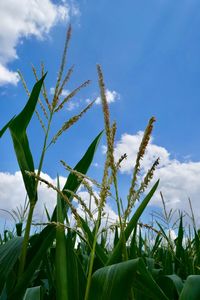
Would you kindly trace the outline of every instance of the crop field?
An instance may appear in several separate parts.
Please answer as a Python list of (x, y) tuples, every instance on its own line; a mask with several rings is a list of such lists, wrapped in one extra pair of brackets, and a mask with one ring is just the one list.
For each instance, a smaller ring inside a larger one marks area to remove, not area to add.
[[(30, 93), (27, 87), (25, 78), (19, 73), (20, 79), (28, 95), (28, 100), (21, 112), (9, 120), (0, 131), (0, 142), (4, 143), (4, 133), (8, 131), (12, 139), (14, 150), (22, 176), (27, 195), (25, 206), (9, 212), (15, 221), (12, 231), (6, 229), (0, 233), (0, 300), (54, 300), (196, 300), (200, 299), (200, 232), (196, 226), (191, 203), (190, 223), (184, 227), (184, 214), (180, 212), (175, 221), (172, 209), (167, 211), (164, 197), (161, 195), (163, 206), (163, 212), (154, 215), (152, 224), (143, 224), (141, 218), (159, 185), (159, 181), (154, 182), (154, 172), (159, 164), (159, 159), (156, 160), (140, 182), (138, 178), (142, 160), (145, 156), (152, 132), (155, 118), (151, 117), (144, 133), (138, 152), (126, 199), (121, 199), (118, 182), (118, 174), (121, 164), (126, 158), (126, 153), (116, 162), (114, 156), (114, 149), (116, 130), (116, 123), (111, 121), (108, 103), (106, 96), (106, 87), (101, 66), (97, 65), (98, 82), (105, 128), (93, 139), (83, 155), (74, 167), (70, 167), (65, 160), (60, 161), (69, 174), (62, 190), (58, 174), (56, 186), (41, 176), (46, 153), (57, 141), (64, 132), (72, 127), (92, 107), (95, 101), (91, 102), (78, 114), (67, 120), (52, 138), (51, 129), (54, 118), (79, 91), (87, 86), (89, 82), (85, 81), (61, 100), (62, 91), (67, 85), (73, 71), (73, 67), (66, 71), (66, 57), (71, 34), (71, 27), (69, 27), (52, 101), (47, 95), (45, 66), (42, 64), (39, 71), (32, 67), (36, 82)], [(46, 222), (40, 225), (40, 231), (34, 232), (33, 217), (36, 204), (40, 199), (38, 195), (38, 188), (41, 182), (57, 193), (57, 203), (52, 214), (44, 207)], [(35, 112), (44, 132), (43, 148), (40, 155), (39, 164), (36, 165), (30, 145), (27, 129)], [(103, 174), (102, 178), (98, 181), (86, 175), (92, 163), (100, 141), (104, 134), (107, 143)], [(115, 205), (118, 219), (110, 225), (102, 221), (107, 200), (111, 198)], [(96, 204), (95, 218), (91, 205), (89, 208), (77, 192), (81, 184)], [(78, 202), (85, 213), (85, 217), (81, 216), (75, 207)], [(172, 222), (177, 234), (174, 239), (171, 233)], [(75, 219), (73, 226), (69, 225), (71, 216)]]

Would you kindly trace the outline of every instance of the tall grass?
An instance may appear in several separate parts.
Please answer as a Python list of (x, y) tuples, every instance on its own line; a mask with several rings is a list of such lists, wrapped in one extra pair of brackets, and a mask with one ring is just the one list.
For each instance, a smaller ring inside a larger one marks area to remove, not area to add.
[[(51, 125), (55, 116), (80, 90), (88, 85), (89, 81), (82, 83), (63, 100), (60, 99), (62, 91), (68, 82), (73, 71), (73, 66), (65, 73), (66, 58), (71, 35), (71, 27), (68, 29), (53, 99), (49, 100), (45, 84), (46, 76), (43, 63), (41, 66), (40, 79), (35, 67), (33, 67), (36, 83), (30, 93), (23, 75), (19, 73), (26, 91), (29, 97), (28, 101), (21, 113), (9, 121), (0, 132), (0, 138), (8, 128), (12, 138), (15, 152), (22, 175), (27, 195), (28, 206), (10, 212), (16, 223), (16, 232), (4, 232), (0, 238), (0, 291), (1, 299), (34, 299), (83, 300), (142, 299), (146, 300), (153, 299), (200, 299), (200, 236), (193, 219), (193, 227), (188, 230), (183, 227), (184, 216), (180, 214), (177, 230), (177, 238), (173, 240), (169, 233), (172, 211), (168, 212), (162, 194), (163, 214), (156, 216), (156, 224), (142, 224), (140, 218), (159, 185), (159, 181), (154, 182), (153, 186), (147, 193), (147, 188), (153, 179), (153, 174), (159, 162), (158, 157), (141, 182), (139, 179), (140, 165), (147, 148), (153, 128), (155, 117), (150, 118), (140, 145), (126, 199), (121, 199), (118, 183), (118, 174), (121, 163), (126, 159), (126, 153), (116, 162), (114, 155), (116, 124), (111, 122), (109, 109), (105, 92), (105, 84), (101, 67), (97, 66), (105, 130), (100, 132), (92, 142), (79, 162), (72, 168), (62, 159), (61, 164), (70, 172), (62, 190), (58, 178), (56, 187), (42, 177), (42, 168), (48, 148), (54, 144), (61, 135), (80, 119), (87, 110), (91, 108), (93, 102), (77, 115), (66, 121), (58, 132), (50, 140)], [(42, 224), (42, 230), (38, 233), (30, 235), (33, 224), (32, 219), (38, 198), (38, 185), (41, 181), (57, 193), (57, 204), (51, 216), (46, 208), (47, 222)], [(37, 172), (35, 172), (35, 165), (26, 130), (35, 111), (45, 135)], [(86, 175), (92, 161), (101, 138), (105, 132), (107, 143), (107, 151), (104, 166), (103, 178), (100, 183)], [(103, 220), (105, 213), (105, 206), (109, 197), (115, 203), (118, 217), (111, 226)], [(81, 184), (90, 196), (89, 206), (81, 197), (78, 190)], [(85, 213), (84, 218), (77, 208), (77, 200)], [(73, 227), (70, 222), (72, 216), (74, 220)], [(92, 209), (94, 201), (96, 214)]]

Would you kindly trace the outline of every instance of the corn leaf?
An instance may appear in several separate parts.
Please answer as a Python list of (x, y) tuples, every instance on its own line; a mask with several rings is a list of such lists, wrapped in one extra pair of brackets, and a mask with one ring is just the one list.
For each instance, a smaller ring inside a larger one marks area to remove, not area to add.
[[(125, 237), (126, 241), (127, 241), (131, 234), (134, 229), (136, 228), (137, 224), (138, 221), (144, 210), (148, 204), (156, 190), (158, 186), (159, 182), (159, 179), (147, 195), (139, 206), (129, 222), (124, 232)], [(123, 243), (123, 237), (121, 237), (118, 242), (114, 249), (112, 254), (109, 258), (106, 265), (110, 265), (120, 261), (119, 260), (121, 255), (121, 254)]]
[[(101, 131), (93, 141), (90, 145), (82, 158), (74, 168), (74, 170), (78, 171), (84, 174), (86, 174), (91, 164), (98, 145), (101, 137), (103, 133), (103, 131)], [(78, 179), (76, 175), (72, 173), (70, 173), (64, 186), (62, 192), (67, 196), (70, 201), (72, 201), (73, 197), (71, 193), (70, 192), (66, 192), (65, 190), (69, 190), (75, 193), (79, 187), (81, 183), (80, 179)], [(52, 221), (56, 221), (56, 212), (57, 208), (55, 208), (52, 217)], [(66, 204), (63, 199), (63, 209), (67, 212), (68, 208), (67, 204)]]
[(185, 282), (182, 292), (181, 292), (179, 300), (199, 300), (200, 298), (200, 275), (191, 275), (189, 276), (188, 276)]
[(9, 127), (12, 122), (14, 118), (14, 116), (0, 131), (0, 138), (1, 138), (7, 129), (8, 127), (9, 129)]
[(174, 299), (178, 299), (178, 297), (180, 294), (183, 288), (183, 282), (181, 278), (175, 274), (171, 274), (173, 275), (160, 276), (157, 282), (158, 282), (159, 285), (168, 297), (168, 298), (173, 300)]
[[(91, 231), (86, 221), (81, 217), (80, 216), (81, 227), (83, 231), (87, 237), (90, 248), (92, 248), (92, 247), (94, 240), (94, 233), (92, 232)], [(99, 260), (100, 261), (100, 265), (104, 266), (106, 263), (108, 259), (108, 258), (107, 254), (106, 254), (101, 246), (97, 243), (96, 245), (96, 249), (95, 249), (97, 257)]]
[[(69, 299), (68, 294), (68, 284), (69, 284), (67, 276), (67, 265), (66, 248), (66, 244), (65, 227), (59, 224), (56, 228), (56, 267), (55, 265), (56, 271), (56, 299), (59, 300), (67, 300)], [(61, 201), (63, 201), (62, 200), (59, 194), (57, 194), (57, 220), (60, 224), (64, 224), (64, 219)], [(58, 188), (60, 187), (59, 182), (59, 178), (58, 181)], [(69, 256), (68, 259), (72, 259)]]
[(32, 279), (38, 267), (46, 253), (49, 247), (51, 246), (56, 234), (55, 230), (55, 226), (51, 226), (49, 225), (44, 228), (41, 233), (36, 236), (34, 236), (34, 240), (30, 249), (28, 253), (26, 266), (24, 272), (21, 277), (18, 281), (17, 285), (13, 291), (12, 292), (9, 299), (21, 299), (29, 285), (30, 285)]
[(33, 177), (29, 177), (25, 172), (25, 170), (34, 172), (34, 164), (33, 159), (29, 145), (28, 136), (27, 138), (26, 130), (33, 115), (38, 99), (40, 91), (42, 87), (43, 82), (46, 75), (45, 74), (34, 86), (32, 91), (27, 103), (19, 115), (14, 118), (9, 125), (9, 127), (11, 134), (16, 155), (20, 169), (22, 173), (23, 178), (26, 190), (30, 200), (31, 201), (35, 202), (37, 199), (35, 187), (35, 180)]
[(174, 241), (176, 246), (175, 259), (175, 273), (182, 277), (183, 279), (185, 276), (185, 268), (184, 264), (185, 260), (185, 255), (183, 245), (184, 230), (183, 227), (183, 218), (181, 213), (179, 227), (178, 232), (178, 236)]
[[(90, 300), (128, 300), (132, 289), (135, 285), (137, 287), (139, 281), (142, 286), (143, 291), (146, 295), (150, 296), (155, 300), (161, 300), (168, 299), (153, 279), (151, 275), (147, 270), (145, 264), (141, 258), (131, 260), (108, 266), (102, 268), (93, 273), (89, 299)], [(140, 299), (146, 299), (144, 297)], [(138, 276), (140, 276), (139, 279), (138, 281)]]
[(83, 268), (74, 250), (73, 243), (73, 234), (69, 229), (68, 232), (66, 241), (67, 261), (68, 286), (68, 295), (69, 299), (73, 299), (80, 300), (84, 299), (85, 290), (86, 284), (86, 276), (83, 270)]
[(4, 244), (0, 246), (0, 294), (2, 290), (10, 272), (11, 272), (20, 254), (23, 238), (17, 237), (14, 238)]

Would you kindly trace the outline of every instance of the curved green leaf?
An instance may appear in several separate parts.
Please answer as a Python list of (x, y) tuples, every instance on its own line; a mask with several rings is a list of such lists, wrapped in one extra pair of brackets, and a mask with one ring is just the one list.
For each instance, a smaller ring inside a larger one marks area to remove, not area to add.
[(1, 293), (7, 278), (9, 274), (13, 268), (20, 254), (23, 238), (19, 237), (16, 237), (12, 239), (4, 244), (0, 246), (0, 293)]
[[(93, 141), (90, 145), (82, 158), (74, 168), (74, 170), (78, 171), (84, 174), (86, 174), (93, 160), (93, 158), (100, 140), (103, 133), (103, 131), (101, 131)], [(65, 190), (69, 190), (75, 193), (79, 187), (81, 183), (80, 179), (78, 179), (76, 175), (72, 173), (70, 173), (64, 186), (62, 192), (67, 196), (69, 200), (72, 200), (73, 196), (72, 197), (71, 193), (65, 191)], [(58, 208), (55, 208), (51, 219), (52, 221), (56, 221), (56, 209)], [(63, 209), (68, 210), (68, 206), (67, 206), (66, 202), (63, 201)]]
[(171, 274), (173, 275), (166, 275), (165, 277), (170, 279), (173, 283), (175, 287), (178, 294), (179, 295), (180, 295), (183, 288), (183, 282), (181, 278), (175, 274)]
[[(86, 221), (81, 217), (80, 218), (81, 227), (83, 231), (87, 237), (90, 248), (92, 249), (92, 247), (94, 240), (94, 233), (92, 232), (91, 231)], [(103, 266), (106, 264), (108, 258), (107, 254), (106, 254), (101, 246), (100, 246), (97, 242), (95, 251), (98, 258)]]
[(10, 125), (15, 117), (13, 117), (0, 131), (0, 139), (2, 137), (4, 133), (7, 129), (7, 127), (8, 129)]
[(159, 285), (168, 297), (168, 298), (174, 300), (172, 299), (177, 299), (181, 292), (183, 288), (183, 282), (181, 278), (175, 274), (170, 275), (160, 276), (157, 281)]
[[(159, 179), (147, 195), (139, 206), (129, 222), (124, 232), (125, 237), (126, 241), (127, 241), (135, 227), (137, 226), (137, 223), (144, 210), (148, 204), (156, 190), (158, 186), (159, 182)], [(123, 244), (123, 237), (121, 237), (118, 242), (113, 251), (112, 254), (108, 260), (106, 265), (110, 265), (115, 263), (118, 262), (121, 255), (121, 252)]]
[(74, 249), (73, 240), (73, 234), (69, 229), (68, 232), (66, 241), (67, 261), (68, 282), (68, 297), (70, 300), (73, 299), (80, 300), (84, 299), (85, 290), (86, 284), (86, 276), (84, 272), (83, 268), (78, 258)]
[(167, 300), (167, 298), (159, 287), (153, 279), (151, 275), (147, 270), (145, 264), (141, 258), (131, 260), (101, 268), (94, 273), (92, 277), (91, 289), (90, 290), (89, 300), (128, 300), (133, 287), (133, 294), (139, 283), (142, 287), (142, 292), (149, 297), (150, 296), (155, 300)]
[(182, 292), (181, 292), (179, 300), (199, 300), (200, 298), (200, 275), (191, 275), (189, 276), (188, 276), (185, 282)]
[(27, 193), (29, 197), (30, 201), (36, 202), (37, 198), (35, 187), (35, 178), (28, 176), (25, 172), (26, 170), (34, 172), (34, 164), (33, 159), (29, 145), (28, 136), (27, 138), (26, 130), (29, 123), (35, 110), (39, 95), (44, 79), (46, 75), (44, 75), (34, 86), (28, 101), (24, 108), (19, 115), (18, 115), (10, 122), (9, 127), (11, 134), (16, 155), (20, 169), (22, 173), (23, 179)]
[[(68, 294), (68, 288), (67, 267), (66, 246), (66, 242), (65, 229), (62, 225), (58, 225), (57, 227), (56, 225), (56, 262), (55, 266), (56, 270), (56, 296), (57, 300), (67, 300), (69, 299)], [(57, 220), (60, 224), (64, 224), (64, 219), (61, 200), (60, 196), (57, 192)], [(59, 179), (58, 180), (58, 188), (60, 188)], [(68, 259), (70, 259), (69, 256)]]

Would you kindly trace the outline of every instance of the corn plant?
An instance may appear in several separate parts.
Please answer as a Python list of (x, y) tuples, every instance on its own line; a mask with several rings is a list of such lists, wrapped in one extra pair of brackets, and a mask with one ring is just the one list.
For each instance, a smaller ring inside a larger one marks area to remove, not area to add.
[[(155, 117), (150, 118), (142, 139), (138, 152), (126, 200), (121, 198), (120, 191), (118, 187), (118, 173), (121, 165), (126, 157), (126, 153), (116, 162), (114, 150), (115, 145), (116, 123), (111, 122), (110, 113), (105, 91), (105, 85), (101, 65), (97, 67), (105, 128), (94, 139), (79, 162), (74, 167), (70, 167), (65, 160), (60, 161), (69, 174), (63, 188), (61, 189), (58, 175), (56, 187), (41, 176), (46, 150), (55, 143), (62, 133), (68, 129), (92, 106), (93, 102), (77, 115), (66, 121), (58, 132), (49, 140), (51, 125), (54, 117), (75, 94), (90, 82), (86, 81), (68, 95), (62, 102), (60, 98), (63, 89), (68, 82), (73, 70), (72, 66), (63, 78), (66, 61), (66, 56), (71, 34), (71, 27), (69, 27), (67, 35), (53, 99), (49, 100), (45, 86), (46, 74), (42, 63), (40, 80), (35, 67), (32, 67), (36, 82), (30, 94), (23, 76), (19, 73), (29, 98), (26, 105), (19, 115), (13, 117), (0, 131), (0, 138), (8, 128), (11, 134), (16, 155), (27, 194), (28, 204), (24, 209), (24, 215), (19, 209), (17, 215), (12, 211), (10, 212), (18, 223), (17, 216), (22, 216), (21, 221), (26, 226), (15, 234), (10, 232), (4, 232), (0, 240), (0, 299), (17, 300), (39, 299), (78, 300), (134, 300), (166, 299), (192, 300), (200, 298), (200, 258), (199, 253), (200, 235), (194, 222), (192, 232), (183, 228), (184, 215), (180, 214), (177, 232), (177, 237), (174, 241), (167, 233), (167, 229), (157, 215), (156, 225), (143, 224), (140, 219), (146, 207), (150, 201), (159, 185), (159, 181), (155, 182), (150, 190), (147, 190), (159, 161), (158, 157), (142, 180), (140, 175), (141, 161), (145, 154), (153, 128)], [(51, 216), (46, 208), (47, 222), (40, 224), (44, 228), (38, 233), (31, 234), (32, 219), (36, 202), (38, 201), (38, 185), (41, 181), (57, 193), (57, 204)], [(35, 111), (44, 132), (44, 140), (37, 173), (35, 166), (26, 130), (32, 118)], [(100, 182), (86, 175), (92, 161), (101, 138), (104, 132), (106, 136), (107, 148), (102, 178)], [(117, 219), (111, 225), (103, 223), (105, 212), (105, 206), (108, 199), (112, 200), (116, 207)], [(81, 197), (78, 190), (81, 184), (90, 196), (89, 206)], [(163, 197), (164, 215), (169, 225), (172, 212), (167, 213)], [(84, 218), (77, 208), (77, 201), (85, 214)], [(95, 210), (92, 209), (92, 201), (95, 205)], [(69, 221), (73, 216), (74, 224)], [(108, 241), (109, 234), (113, 238)], [(40, 108), (36, 107), (39, 102)]]

